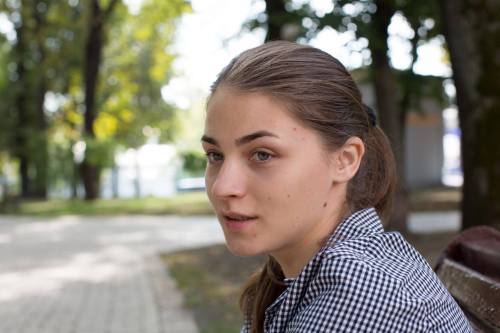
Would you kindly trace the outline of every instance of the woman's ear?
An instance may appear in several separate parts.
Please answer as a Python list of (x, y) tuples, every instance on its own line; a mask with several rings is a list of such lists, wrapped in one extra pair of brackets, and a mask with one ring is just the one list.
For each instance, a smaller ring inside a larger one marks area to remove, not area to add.
[(358, 137), (351, 137), (342, 146), (332, 153), (332, 177), (334, 183), (346, 183), (354, 177), (358, 170), (363, 156), (365, 152), (365, 147), (363, 141)]

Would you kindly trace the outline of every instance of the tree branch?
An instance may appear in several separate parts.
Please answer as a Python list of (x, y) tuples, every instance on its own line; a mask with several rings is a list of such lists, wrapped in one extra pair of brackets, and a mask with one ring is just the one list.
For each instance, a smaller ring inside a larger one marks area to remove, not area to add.
[(114, 8), (120, 0), (111, 0), (111, 1), (108, 6), (103, 12), (103, 20), (107, 20), (110, 15), (112, 12)]

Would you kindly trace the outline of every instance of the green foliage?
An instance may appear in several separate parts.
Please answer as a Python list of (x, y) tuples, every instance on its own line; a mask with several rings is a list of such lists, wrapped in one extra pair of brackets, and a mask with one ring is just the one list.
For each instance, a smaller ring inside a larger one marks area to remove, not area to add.
[(181, 153), (181, 157), (183, 161), (183, 166), (184, 170), (188, 172), (191, 176), (202, 175), (206, 167), (207, 160), (205, 155), (201, 152), (193, 150), (189, 150)]
[(62, 89), (66, 86), (66, 65), (76, 54), (74, 44), (68, 47), (73, 41), (73, 15), (68, 2), (57, 3), (39, 0), (25, 1), (8, 1), (0, 5), (0, 11), (10, 19), (14, 27), (15, 39), (11, 38), (1, 45), (3, 50), (8, 49), (6, 54), (8, 73), (0, 73), (0, 81), (6, 80), (8, 84), (3, 87), (0, 83), (0, 93), (3, 103), (0, 107), (0, 115), (5, 121), (5, 131), (2, 131), (1, 148), (26, 166), (27, 172), (20, 178), (24, 184), (22, 196), (45, 196), (47, 186), (48, 158), (48, 146), (50, 142), (47, 131), (51, 120), (44, 111), (44, 99), (47, 92)]
[[(14, 23), (18, 38), (10, 41), (0, 32), (0, 101), (0, 152), (7, 152), (11, 157), (28, 156), (32, 165), (39, 165), (45, 155), (36, 158), (37, 154), (49, 151), (49, 184), (70, 183), (75, 179), (71, 147), (77, 142), (85, 139), (87, 158), (101, 167), (112, 165), (114, 149), (118, 146), (135, 147), (144, 143), (149, 137), (144, 134), (144, 127), (153, 128), (162, 141), (171, 140), (179, 127), (174, 108), (164, 102), (161, 95), (161, 87), (167, 83), (172, 74), (170, 70), (174, 55), (166, 51), (173, 38), (175, 19), (183, 13), (190, 10), (189, 2), (182, 0), (163, 1), (144, 0), (139, 14), (131, 14), (121, 0), (114, 6), (105, 30), (104, 53), (100, 68), (97, 96), (97, 117), (93, 127), (96, 134), (94, 139), (83, 138), (84, 84), (83, 69), (90, 0), (73, 1), (12, 0), (0, 3), (0, 13), (4, 13)], [(40, 109), (38, 94), (50, 93), (58, 99), (57, 109), (46, 112), (43, 117), (44, 126), (39, 126), (36, 110)], [(27, 121), (22, 121), (18, 111), (23, 106), (26, 110)], [(99, 5), (104, 9), (110, 4), (110, 0), (100, 0)], [(45, 141), (49, 149), (41, 147)], [(19, 137), (25, 138), (20, 145)]]
[(13, 116), (10, 107), (11, 101), (8, 96), (8, 87), (9, 83), (8, 78), (8, 66), (10, 58), (10, 45), (4, 41), (1, 34), (0, 37), (0, 102), (0, 117), (3, 121), (0, 121), (0, 152), (7, 152), (10, 146), (11, 132), (8, 130), (12, 128)]
[(437, 102), (440, 107), (445, 108), (449, 103), (448, 98), (443, 88), (443, 83), (444, 79), (442, 77), (418, 75), (410, 70), (405, 70), (396, 72), (398, 81), (404, 88), (405, 94), (400, 101), (400, 108), (403, 110), (410, 110), (420, 112), (422, 111), (421, 101), (427, 98)]
[(77, 177), (71, 143), (68, 141), (59, 142), (54, 139), (49, 147), (49, 168), (48, 172), (49, 186), (54, 189), (62, 189), (70, 183)]
[(110, 139), (102, 140), (87, 137), (85, 140), (86, 147), (85, 154), (85, 159), (91, 164), (102, 168), (109, 167), (113, 166), (114, 162), (114, 153), (116, 145), (114, 141)]
[(94, 127), (97, 138), (102, 139), (112, 137), (119, 142), (127, 146), (137, 146), (143, 143), (148, 138), (141, 133), (146, 126), (158, 129), (161, 141), (171, 140), (178, 127), (178, 123), (175, 119), (175, 110), (161, 98), (161, 88), (168, 80), (171, 74), (169, 69), (175, 56), (164, 51), (172, 41), (174, 29), (174, 19), (189, 8), (183, 0), (163, 2), (149, 0), (144, 2), (140, 12), (136, 15), (121, 11), (114, 16), (114, 20), (109, 33), (108, 44), (105, 50), (105, 56), (102, 65), (102, 80), (99, 92), (99, 114)]
[[(368, 41), (367, 49), (372, 51), (376, 48), (384, 47), (387, 42), (378, 40), (381, 35), (387, 35), (387, 30), (379, 32), (380, 27), (375, 23), (385, 15), (390, 19), (394, 14), (398, 13), (406, 19), (414, 33), (410, 41), (412, 47), (411, 51), (412, 63), (409, 69), (404, 71), (397, 71), (398, 84), (401, 89), (399, 103), (402, 111), (405, 112), (411, 109), (420, 110), (419, 102), (424, 97), (435, 99), (438, 103), (443, 104), (445, 100), (441, 77), (422, 76), (413, 72), (413, 65), (417, 60), (417, 47), (424, 42), (437, 36), (441, 31), (441, 26), (438, 3), (430, 0), (419, 1), (401, 0), (390, 0), (385, 2), (383, 8), (388, 12), (381, 12), (376, 0), (360, 0), (356, 1), (340, 0), (333, 0), (333, 11), (320, 16), (307, 1), (299, 4), (289, 0), (284, 0), (286, 12), (282, 13), (273, 13), (277, 17), (268, 17), (263, 21), (261, 16), (246, 23), (245, 27), (252, 29), (264, 26), (271, 20), (281, 25), (290, 24), (296, 26), (297, 40), (309, 40), (314, 37), (325, 27), (331, 27), (340, 32), (350, 31), (354, 33), (356, 42), (362, 38)], [(371, 69), (371, 59), (365, 59), (365, 66)], [(359, 49), (359, 46), (354, 46), (349, 43), (345, 46), (351, 49)]]

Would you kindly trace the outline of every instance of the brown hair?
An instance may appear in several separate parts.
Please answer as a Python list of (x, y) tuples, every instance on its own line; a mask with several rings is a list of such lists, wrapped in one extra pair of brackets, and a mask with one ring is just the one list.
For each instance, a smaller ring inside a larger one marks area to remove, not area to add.
[[(336, 59), (327, 53), (312, 47), (284, 41), (274, 41), (246, 51), (233, 59), (221, 72), (211, 88), (212, 95), (222, 86), (241, 92), (257, 92), (273, 97), (285, 104), (293, 116), (320, 135), (327, 150), (334, 150), (341, 146), (351, 137), (358, 137), (364, 142), (365, 152), (358, 172), (348, 184), (346, 199), (350, 212), (369, 207), (374, 207), (383, 219), (388, 217), (395, 185), (395, 164), (389, 141), (379, 126), (373, 123), (373, 118), (362, 103), (360, 91), (343, 65)], [(247, 283), (240, 298), (240, 306), (246, 317), (250, 321), (253, 333), (263, 332), (264, 315), (265, 309), (284, 291), (283, 274), (279, 264), (270, 256), (268, 261), (260, 272), (253, 275)]]

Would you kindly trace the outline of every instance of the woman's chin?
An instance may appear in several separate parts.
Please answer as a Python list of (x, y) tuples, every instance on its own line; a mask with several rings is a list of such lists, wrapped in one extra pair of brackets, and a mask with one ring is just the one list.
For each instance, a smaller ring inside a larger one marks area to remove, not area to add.
[(231, 253), (236, 256), (244, 257), (248, 257), (262, 255), (263, 253), (257, 249), (251, 246), (246, 246), (238, 244), (234, 244), (230, 242), (226, 242), (226, 246)]

